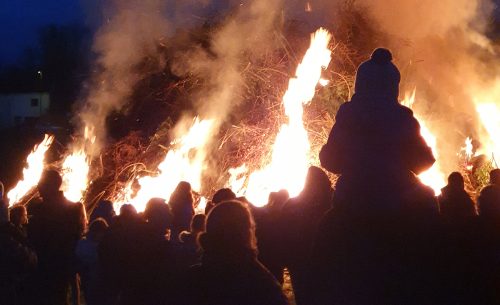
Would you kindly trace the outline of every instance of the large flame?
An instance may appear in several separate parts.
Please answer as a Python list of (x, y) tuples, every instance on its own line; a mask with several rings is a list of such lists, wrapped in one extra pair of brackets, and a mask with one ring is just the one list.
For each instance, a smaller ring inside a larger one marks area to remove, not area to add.
[(43, 141), (34, 147), (32, 151), (28, 156), (26, 160), (27, 165), (23, 170), (23, 177), (12, 190), (8, 192), (7, 196), (11, 205), (16, 203), (24, 197), (32, 188), (36, 186), (40, 179), (44, 169), (45, 154), (50, 147), (53, 142), (54, 137), (46, 134)]
[[(418, 176), (422, 183), (430, 187), (434, 190), (436, 196), (441, 193), (441, 189), (446, 185), (446, 177), (441, 169), (439, 157), (439, 152), (437, 148), (437, 142), (436, 138), (426, 124), (425, 120), (421, 117), (418, 114), (414, 113), (415, 118), (419, 121), (420, 125), (420, 132), (427, 144), (432, 150), (434, 156), (436, 160), (435, 164), (429, 169)], [(405, 98), (401, 103), (411, 108), (415, 100), (416, 90), (415, 88), (411, 94), (405, 94)]]
[(158, 166), (158, 174), (154, 176), (145, 176), (138, 178), (138, 183), (140, 188), (135, 195), (132, 189), (132, 183), (129, 183), (115, 204), (115, 209), (117, 212), (123, 203), (132, 203), (138, 211), (144, 211), (147, 201), (154, 197), (168, 199), (180, 181), (186, 181), (190, 183), (193, 190), (199, 191), (201, 187), (202, 174), (204, 169), (204, 163), (206, 155), (205, 149), (210, 139), (213, 127), (213, 120), (200, 120), (197, 117), (188, 132), (183, 136), (171, 143), (174, 149), (169, 150), (164, 159)]
[(92, 148), (96, 138), (92, 128), (88, 126), (85, 129), (83, 142), (74, 144), (72, 153), (70, 154), (64, 159), (62, 167), (62, 177), (63, 179), (62, 190), (66, 198), (72, 201), (79, 201), (82, 199), (85, 192), (88, 187), (89, 182), (90, 158), (86, 151), (86, 147)]
[(480, 120), (479, 134), (478, 134), (481, 145), (478, 149), (477, 154), (483, 154), (491, 158), (494, 162), (494, 166), (498, 167), (500, 155), (500, 78), (496, 78), (493, 82), (481, 87), (482, 86), (470, 86), (469, 93), (475, 105), (476, 110)]
[(83, 195), (88, 186), (89, 163), (88, 158), (83, 149), (78, 149), (68, 156), (65, 159), (62, 166), (63, 182), (62, 189), (65, 197), (71, 201), (80, 201), (83, 197)]
[(297, 68), (295, 76), (289, 80), (288, 88), (283, 97), (285, 113), (288, 117), (288, 122), (282, 125), (272, 148), (272, 158), (270, 163), (263, 168), (252, 173), (248, 177), (246, 188), (241, 189), (241, 179), (234, 178), (234, 173), (241, 174), (241, 170), (232, 170), (233, 177), (230, 179), (233, 183), (230, 187), (237, 192), (245, 195), (248, 200), (258, 206), (266, 205), (269, 192), (287, 189), (291, 196), (297, 196), (303, 188), (309, 164), (308, 155), (310, 148), (307, 132), (304, 127), (302, 119), (303, 115), (303, 105), (308, 104), (314, 96), (316, 87), (321, 78), (322, 70), (329, 65), (331, 58), (331, 52), (328, 47), (332, 35), (326, 30), (320, 27), (311, 37), (311, 44)]
[(492, 102), (487, 103), (478, 103), (476, 109), (478, 113), (485, 130), (486, 130), (487, 136), (483, 136), (482, 144), (485, 146), (482, 150), (485, 154), (492, 156), (497, 163), (499, 162), (500, 150), (500, 107)]

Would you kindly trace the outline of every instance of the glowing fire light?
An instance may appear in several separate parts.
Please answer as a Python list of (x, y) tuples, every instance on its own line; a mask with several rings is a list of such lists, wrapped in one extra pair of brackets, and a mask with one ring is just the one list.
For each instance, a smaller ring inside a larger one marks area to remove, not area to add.
[(288, 117), (288, 123), (282, 125), (273, 146), (271, 162), (265, 167), (252, 173), (248, 176), (246, 189), (241, 189), (241, 179), (230, 178), (235, 184), (229, 186), (238, 193), (244, 193), (248, 200), (254, 204), (260, 206), (265, 205), (270, 192), (282, 189), (288, 190), (291, 196), (297, 196), (303, 188), (309, 164), (308, 155), (310, 148), (307, 132), (304, 128), (302, 119), (303, 113), (303, 105), (308, 104), (314, 96), (316, 87), (320, 80), (322, 70), (329, 65), (331, 58), (331, 52), (328, 47), (332, 35), (326, 30), (320, 27), (311, 37), (311, 43), (296, 71), (296, 76), (289, 80), (288, 89), (283, 97), (285, 113)]
[(82, 199), (85, 192), (88, 187), (89, 182), (90, 158), (85, 149), (85, 143), (87, 143), (91, 146), (95, 143), (96, 137), (93, 131), (93, 128), (86, 126), (84, 130), (84, 139), (83, 143), (75, 144), (72, 153), (65, 158), (62, 167), (62, 177), (63, 179), (62, 190), (66, 198), (72, 201), (79, 201)]
[(477, 154), (483, 154), (491, 158), (495, 167), (498, 167), (499, 163), (500, 149), (500, 77), (498, 77), (492, 81), (480, 86), (471, 86), (468, 88), (469, 94), (475, 105), (480, 124), (478, 138), (481, 144), (478, 148)]
[[(436, 196), (441, 193), (441, 188), (443, 188), (446, 184), (445, 174), (441, 170), (439, 162), (439, 154), (437, 148), (437, 143), (436, 138), (427, 126), (424, 120), (416, 114), (414, 114), (416, 119), (420, 122), (420, 132), (427, 144), (432, 150), (432, 152), (436, 160), (435, 164), (429, 169), (418, 176), (421, 182), (426, 185), (430, 187), (434, 190)], [(405, 94), (405, 98), (402, 103), (402, 104), (407, 106), (411, 108), (415, 100), (416, 90), (415, 88), (411, 94)]]
[(88, 186), (89, 163), (88, 158), (85, 153), (83, 149), (80, 149), (75, 151), (64, 160), (62, 168), (63, 179), (63, 183), (62, 188), (65, 197), (71, 201), (78, 201), (82, 199), (84, 193)]
[(464, 147), (461, 148), (461, 152), (462, 150), (467, 160), (470, 160), (473, 156), (473, 149), (472, 138), (468, 137), (467, 137), (465, 141)]
[[(500, 154), (500, 108), (494, 103), (483, 103), (477, 105), (476, 109), (480, 117), (482, 123), (488, 135), (487, 140), (483, 143), (486, 147), (484, 152), (490, 154), (496, 159)], [(495, 159), (497, 162), (499, 161)]]
[(200, 120), (197, 117), (188, 132), (183, 136), (170, 144), (178, 148), (169, 150), (164, 159), (158, 166), (158, 174), (155, 176), (145, 176), (137, 179), (140, 187), (135, 196), (130, 195), (134, 193), (131, 188), (133, 184), (129, 183), (123, 192), (120, 200), (114, 205), (117, 212), (122, 204), (126, 203), (132, 203), (139, 212), (144, 211), (147, 201), (154, 197), (168, 199), (180, 181), (186, 181), (190, 183), (193, 190), (199, 190), (201, 186), (202, 173), (204, 169), (204, 163), (206, 155), (205, 148), (210, 139), (213, 127), (213, 120)]
[(32, 152), (28, 156), (26, 160), (27, 166), (23, 170), (23, 177), (12, 190), (8, 192), (7, 196), (11, 205), (16, 203), (24, 197), (32, 188), (36, 186), (40, 179), (44, 169), (45, 154), (50, 147), (53, 142), (54, 137), (46, 134), (43, 141), (39, 144), (34, 147)]

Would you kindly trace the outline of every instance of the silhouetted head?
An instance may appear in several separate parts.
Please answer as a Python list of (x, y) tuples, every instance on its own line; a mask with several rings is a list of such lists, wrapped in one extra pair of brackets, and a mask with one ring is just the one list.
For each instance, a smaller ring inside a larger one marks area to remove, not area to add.
[(37, 186), (39, 193), (42, 198), (48, 198), (57, 194), (58, 194), (62, 184), (62, 178), (60, 174), (55, 170), (47, 170), (43, 172), (43, 173), (39, 181)]
[(452, 188), (457, 190), (460, 189), (464, 189), (464, 180), (462, 174), (458, 172), (453, 172), (449, 175), (448, 180), (448, 185)]
[(102, 200), (97, 203), (97, 204), (92, 213), (90, 217), (91, 222), (98, 218), (103, 218), (109, 224), (114, 216), (115, 216), (115, 212), (112, 201), (106, 200)]
[(16, 226), (20, 226), (24, 225), (28, 223), (28, 217), (26, 207), (23, 205), (17, 205), (13, 207), (12, 207), (9, 212), (10, 216), (10, 222)]
[(204, 232), (206, 228), (206, 215), (202, 214), (197, 214), (192, 218), (191, 225), (191, 231), (194, 232)]
[(163, 233), (168, 229), (172, 227), (172, 214), (170, 208), (167, 204), (164, 199), (158, 198), (153, 198), (148, 201), (144, 213), (145, 220), (149, 223), (155, 228)]
[(494, 170), (490, 171), (490, 184), (496, 185), (500, 186), (500, 169), (492, 169)]
[(267, 207), (278, 210), (281, 209), (286, 202), (290, 197), (288, 191), (284, 189), (281, 190), (277, 192), (272, 192), (269, 194), (268, 203)]
[(190, 205), (192, 206), (194, 202), (191, 185), (187, 182), (183, 181), (181, 181), (177, 186), (171, 195), (169, 201), (169, 205), (171, 205), (172, 209), (174, 209), (180, 206), (186, 205)]
[(331, 197), (332, 193), (332, 189), (331, 182), (325, 172), (321, 168), (314, 166), (309, 167), (303, 191), (301, 195), (304, 195), (309, 197), (322, 198), (326, 199)]
[(355, 89), (356, 95), (369, 98), (380, 98), (397, 101), (399, 91), (400, 73), (398, 69), (392, 62), (392, 54), (388, 49), (378, 48), (372, 54), (370, 59), (362, 63), (358, 68), (356, 76)]
[(212, 198), (212, 203), (215, 205), (224, 201), (232, 200), (236, 199), (236, 195), (235, 194), (231, 189), (227, 188), (223, 188), (216, 191)]
[(222, 259), (226, 258), (239, 259), (246, 257), (255, 257), (257, 250), (255, 232), (255, 225), (254, 220), (248, 208), (240, 202), (236, 201), (226, 201), (219, 204), (212, 209), (207, 218), (206, 227), (206, 232), (201, 235), (199, 239), (200, 244), (204, 251), (209, 254)]
[(105, 219), (101, 218), (96, 219), (90, 223), (87, 234), (87, 237), (95, 241), (100, 241), (106, 232), (108, 228), (108, 224)]
[(138, 217), (138, 214), (136, 208), (131, 204), (123, 204), (120, 208), (120, 218), (125, 219), (133, 219)]

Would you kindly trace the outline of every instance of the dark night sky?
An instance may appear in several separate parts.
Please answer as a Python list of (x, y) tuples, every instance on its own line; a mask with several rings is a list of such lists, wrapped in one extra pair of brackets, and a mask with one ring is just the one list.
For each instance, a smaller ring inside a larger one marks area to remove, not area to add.
[(82, 9), (80, 4), (80, 0), (0, 0), (0, 63), (9, 63), (15, 61), (20, 53), (27, 47), (36, 46), (37, 42), (38, 27), (48, 24), (58, 24), (83, 23), (84, 18)]
[[(81, 0), (0, 0), (0, 64), (12, 63), (16, 60), (26, 47), (33, 47), (37, 45), (38, 27), (49, 24), (59, 24), (84, 23), (84, 10), (81, 5)], [(89, 3), (99, 1), (97, 0), (83, 0)], [(497, 8), (496, 13), (498, 19), (500, 12)], [(493, 0), (499, 6), (500, 0)]]

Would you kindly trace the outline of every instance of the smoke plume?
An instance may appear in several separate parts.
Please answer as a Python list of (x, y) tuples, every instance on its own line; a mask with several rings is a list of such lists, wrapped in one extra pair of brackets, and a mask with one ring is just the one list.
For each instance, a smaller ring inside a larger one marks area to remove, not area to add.
[(481, 139), (483, 132), (476, 110), (477, 103), (476, 98), (493, 88), (497, 79), (499, 65), (496, 58), (496, 53), (486, 34), (494, 5), (488, 1), (476, 0), (445, 0), (441, 1), (423, 0), (387, 0), (379, 1), (359, 0), (356, 4), (365, 8), (374, 18), (387, 38), (388, 44), (393, 51), (398, 64), (403, 73), (402, 92), (407, 92), (416, 87), (416, 100), (414, 109), (419, 116), (427, 121), (429, 127), (437, 137), (440, 163), (441, 168), (447, 173), (457, 169), (457, 154), (466, 137), (471, 136), (477, 139)]
[(274, 47), (273, 38), (279, 19), (282, 2), (278, 0), (269, 1), (265, 0), (254, 0), (245, 3), (238, 7), (231, 7), (236, 11), (225, 20), (220, 28), (213, 33), (210, 42), (210, 48), (195, 46), (191, 51), (177, 55), (174, 70), (181, 75), (192, 73), (207, 81), (203, 90), (194, 95), (193, 99), (201, 116), (215, 120), (217, 126), (223, 123), (232, 110), (240, 101), (240, 94), (243, 87), (242, 71), (246, 67), (241, 63), (245, 63), (244, 58), (250, 54), (258, 55)]
[(93, 49), (97, 57), (93, 75), (84, 103), (78, 113), (81, 129), (81, 134), (87, 140), (95, 143), (88, 146), (87, 153), (94, 155), (98, 154), (106, 140), (106, 119), (111, 112), (118, 111), (126, 104), (135, 84), (142, 78), (136, 67), (146, 56), (156, 56), (158, 42), (167, 35), (170, 27), (169, 23), (164, 16), (164, 1), (158, 0), (128, 0), (122, 1), (116, 0), (109, 2), (105, 2), (101, 8), (103, 13), (102, 25), (95, 36)]

